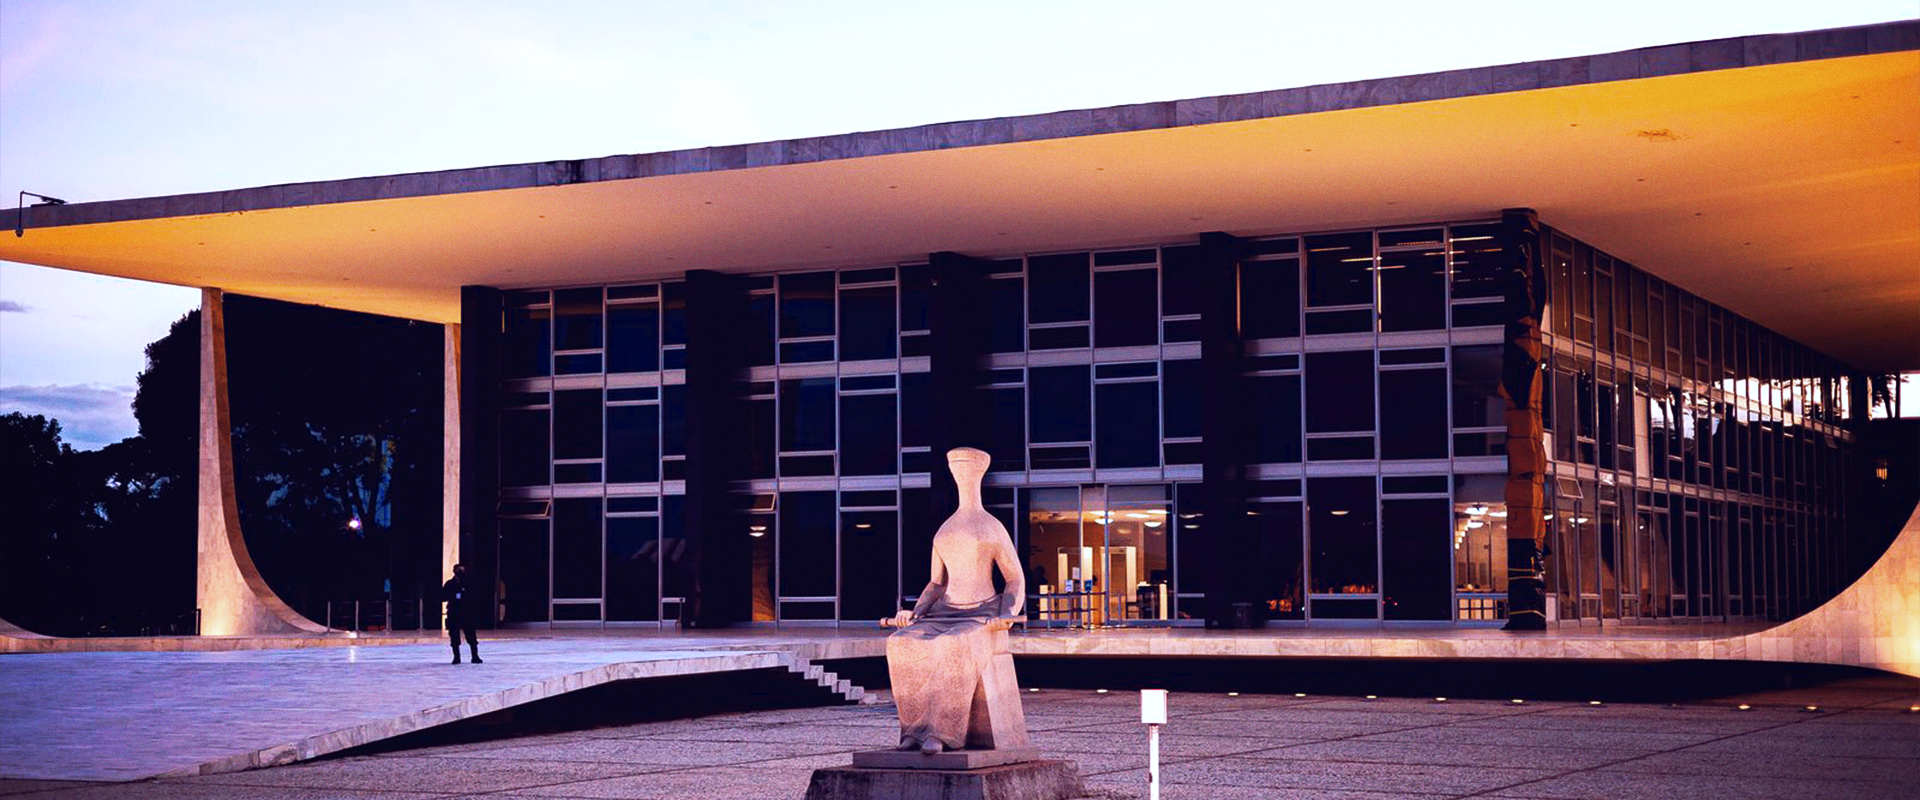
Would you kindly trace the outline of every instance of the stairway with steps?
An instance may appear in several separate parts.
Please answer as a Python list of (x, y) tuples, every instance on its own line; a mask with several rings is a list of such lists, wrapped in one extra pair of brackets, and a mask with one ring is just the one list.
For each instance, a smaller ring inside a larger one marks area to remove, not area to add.
[(791, 663), (786, 664), (787, 670), (828, 691), (850, 703), (859, 704), (873, 704), (879, 702), (879, 698), (867, 692), (864, 688), (849, 681), (799, 655), (791, 655)]

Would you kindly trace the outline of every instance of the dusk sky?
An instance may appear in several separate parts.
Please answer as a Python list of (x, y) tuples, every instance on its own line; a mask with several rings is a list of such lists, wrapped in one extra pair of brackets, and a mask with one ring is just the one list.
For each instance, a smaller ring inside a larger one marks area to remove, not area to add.
[[(1807, 30), (1913, 18), (1914, 1), (1518, 4), (1511, 2), (838, 2), (345, 2), (311, 3), (0, 0), (0, 192), (30, 191), (82, 202), (497, 164), (659, 151), (1280, 88), (1569, 56), (1728, 36)], [(0, 262), (0, 409), (57, 416), (75, 448), (93, 449), (136, 433), (129, 406), (144, 347), (199, 302), (195, 290)]]

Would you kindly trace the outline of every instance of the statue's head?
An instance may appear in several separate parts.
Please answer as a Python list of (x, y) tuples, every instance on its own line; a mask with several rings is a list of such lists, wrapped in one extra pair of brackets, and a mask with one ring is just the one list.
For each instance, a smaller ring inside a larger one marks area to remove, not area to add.
[(950, 468), (956, 478), (978, 478), (987, 472), (991, 459), (987, 452), (971, 447), (959, 447), (948, 451), (947, 456)]

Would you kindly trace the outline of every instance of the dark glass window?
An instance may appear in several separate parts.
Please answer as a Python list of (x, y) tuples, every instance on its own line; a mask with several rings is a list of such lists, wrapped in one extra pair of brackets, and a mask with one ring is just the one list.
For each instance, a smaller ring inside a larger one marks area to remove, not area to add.
[(607, 566), (605, 607), (606, 619), (616, 621), (652, 621), (658, 619), (658, 561), (659, 549), (657, 517), (609, 517), (606, 522)]
[(655, 303), (610, 306), (608, 312), (608, 338), (606, 354), (608, 372), (650, 372), (659, 369), (659, 311)]
[(1311, 307), (1368, 304), (1373, 303), (1373, 238), (1371, 232), (1306, 236), (1307, 260), (1307, 304)]
[(602, 594), (602, 500), (598, 498), (564, 498), (555, 501), (553, 512), (553, 597), (558, 598), (600, 598)]
[(1148, 467), (1160, 465), (1157, 384), (1152, 382), (1096, 384), (1095, 391), (1098, 425), (1095, 443), (1096, 465), (1101, 468)]
[(1200, 260), (1202, 252), (1201, 247), (1189, 245), (1164, 248), (1162, 252), (1162, 267), (1166, 280), (1161, 281), (1162, 303), (1162, 314), (1169, 316), (1195, 314), (1202, 313), (1205, 280), (1201, 272)]
[(1449, 428), (1447, 416), (1448, 383), (1445, 369), (1388, 370), (1379, 374), (1380, 412), (1380, 458), (1387, 459), (1445, 458), (1448, 454)]
[(1501, 297), (1504, 293), (1501, 285), (1502, 249), (1498, 236), (1499, 224), (1454, 226), (1451, 231), (1453, 262), (1453, 298)]
[(893, 287), (882, 286), (845, 290), (841, 292), (841, 310), (839, 342), (841, 360), (886, 359), (895, 357), (898, 339), (895, 324), (896, 309)]
[(892, 511), (846, 511), (841, 513), (841, 589), (840, 618), (846, 620), (870, 621), (889, 616), (902, 607), (899, 567), (897, 563), (898, 512)]
[(780, 309), (780, 334), (782, 338), (794, 337), (829, 336), (834, 333), (834, 298), (835, 278), (832, 271), (779, 275)]
[(901, 396), (900, 445), (905, 447), (930, 445), (928, 428), (930, 409), (930, 375), (926, 373), (905, 373), (900, 376)]
[(747, 445), (747, 464), (751, 478), (771, 478), (776, 476), (775, 400), (767, 398), (748, 401), (749, 441)]
[(778, 505), (778, 550), (779, 554), (778, 591), (782, 597), (831, 597), (835, 595), (838, 581), (835, 534), (837, 519), (835, 493), (829, 492), (789, 492), (780, 494)]
[(1078, 325), (1077, 326), (1033, 329), (1029, 332), (1029, 346), (1031, 350), (1070, 349), (1086, 348), (1090, 345), (1088, 326)]
[(684, 384), (670, 384), (662, 387), (661, 413), (662, 417), (662, 456), (685, 455), (686, 438), (686, 393)]
[(596, 288), (558, 290), (554, 292), (555, 336), (555, 349), (560, 350), (592, 349), (602, 347), (602, 289)]
[(584, 389), (554, 392), (554, 458), (559, 459), (597, 458), (602, 456), (602, 412), (601, 389)]
[(1301, 424), (1300, 379), (1299, 375), (1264, 375), (1251, 377), (1248, 381), (1253, 391), (1253, 418), (1256, 428), (1253, 444), (1255, 462), (1260, 463), (1298, 463), (1301, 459)]
[(1189, 359), (1163, 362), (1162, 384), (1164, 436), (1172, 438), (1201, 436), (1201, 361)]
[(991, 389), (991, 439), (994, 443), (991, 468), (995, 470), (1023, 470), (1026, 463), (1026, 427), (1025, 390), (1020, 387), (1004, 387)]
[(1066, 254), (1032, 257), (1028, 259), (1028, 305), (1031, 324), (1082, 321), (1089, 320), (1089, 266), (1087, 253)]
[(1029, 385), (1032, 389), (1030, 422), (1031, 442), (1067, 442), (1091, 440), (1090, 371), (1086, 365), (1052, 367), (1037, 367), (1029, 370)]
[(1331, 478), (1312, 478), (1307, 481), (1312, 587), (1316, 594), (1368, 594), (1376, 591), (1377, 520), (1374, 477), (1335, 477)]
[(835, 426), (834, 411), (837, 392), (834, 378), (809, 378), (781, 381), (779, 385), (780, 427), (781, 452), (831, 450), (835, 445)]
[(1504, 425), (1505, 402), (1499, 394), (1502, 365), (1502, 345), (1480, 345), (1453, 347), (1452, 366), (1453, 424), (1457, 427), (1483, 427)]
[(928, 265), (912, 265), (900, 268), (900, 326), (903, 331), (929, 330), (930, 326), (929, 315), (931, 269)]
[(746, 303), (745, 314), (741, 322), (743, 357), (746, 365), (757, 366), (773, 365), (775, 361), (776, 326), (775, 299), (772, 294), (749, 296)]
[(1395, 252), (1382, 255), (1380, 259), (1380, 325), (1382, 331), (1438, 330), (1446, 327), (1446, 260), (1442, 250), (1411, 252)]
[(535, 486), (548, 484), (551, 459), (549, 452), (549, 411), (543, 410), (505, 410), (501, 414), (500, 478), (504, 486)]
[(1094, 345), (1100, 347), (1151, 345), (1158, 343), (1157, 270), (1148, 269), (1100, 272), (1094, 275), (1096, 310)]
[(684, 515), (685, 499), (684, 495), (667, 495), (662, 497), (660, 518), (661, 532), (661, 557), (663, 561), (663, 596), (683, 599), (692, 594), (694, 562), (687, 546), (686, 528)]
[(1256, 611), (1268, 619), (1303, 619), (1305, 611), (1305, 572), (1303, 568), (1303, 540), (1302, 503), (1295, 501), (1282, 502), (1253, 502), (1248, 505), (1251, 524), (1257, 532), (1258, 542), (1256, 574), (1262, 577), (1259, 589), (1263, 607)]
[(549, 309), (511, 309), (506, 312), (501, 347), (502, 378), (538, 377), (550, 374), (551, 365), (550, 314)]
[(1361, 431), (1371, 431), (1374, 427), (1374, 355), (1371, 350), (1306, 354), (1305, 358), (1306, 396), (1304, 405), (1306, 430), (1310, 433)]
[[(940, 522), (946, 516), (944, 511), (937, 513), (932, 507), (931, 491), (927, 489), (902, 489), (900, 495), (900, 545), (901, 595), (918, 595), (930, 580), (931, 542)], [(1010, 529), (1010, 533), (1018, 535), (1017, 531)], [(1037, 585), (1030, 577), (1029, 584)]]
[(1382, 616), (1389, 620), (1451, 620), (1452, 580), (1451, 575), (1453, 516), (1447, 499), (1386, 500), (1382, 504), (1381, 565), (1382, 579)]
[(992, 352), (1023, 352), (1026, 347), (1025, 341), (1026, 327), (1024, 304), (1025, 300), (1022, 280), (1016, 277), (990, 279), (988, 283), (990, 318), (989, 344)]
[(1240, 268), (1240, 312), (1244, 338), (1277, 338), (1298, 336), (1300, 332), (1300, 291), (1297, 259), (1278, 261), (1260, 261), (1243, 263)]
[(546, 622), (550, 620), (549, 568), (549, 520), (506, 519), (499, 522), (499, 584), (504, 590), (499, 599), (504, 606), (504, 622)]
[(671, 282), (662, 285), (662, 345), (686, 345), (686, 296), (684, 282)]
[(659, 436), (658, 432), (659, 410), (657, 405), (640, 405), (636, 406), (611, 406), (607, 407), (608, 443), (606, 481), (614, 483), (654, 482), (658, 480), (659, 452)]
[(840, 432), (839, 465), (841, 475), (892, 475), (897, 473), (896, 394), (886, 394), (841, 396), (840, 416), (842, 424)]

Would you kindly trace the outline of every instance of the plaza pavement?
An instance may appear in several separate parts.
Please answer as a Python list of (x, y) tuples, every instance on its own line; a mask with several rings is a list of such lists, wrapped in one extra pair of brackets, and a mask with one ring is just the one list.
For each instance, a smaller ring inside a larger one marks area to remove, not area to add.
[[(1917, 699), (1910, 681), (1873, 679), (1854, 686), (1825, 686), (1679, 706), (1412, 699), (1175, 693), (1162, 742), (1166, 799), (1319, 798), (1330, 800), (1434, 800), (1468, 797), (1613, 800), (1702, 798), (1714, 800), (1848, 798), (1899, 800), (1920, 797), (1920, 714), (1905, 712)], [(728, 714), (344, 757), (245, 772), (116, 784), (0, 780), (0, 795), (10, 800), (171, 800), (514, 797), (519, 798), (801, 798), (814, 767), (846, 765), (853, 750), (887, 746), (897, 733), (889, 703)], [(1023, 695), (1035, 742), (1047, 756), (1077, 761), (1092, 798), (1144, 798), (1145, 737), (1133, 693), (1045, 689)]]

